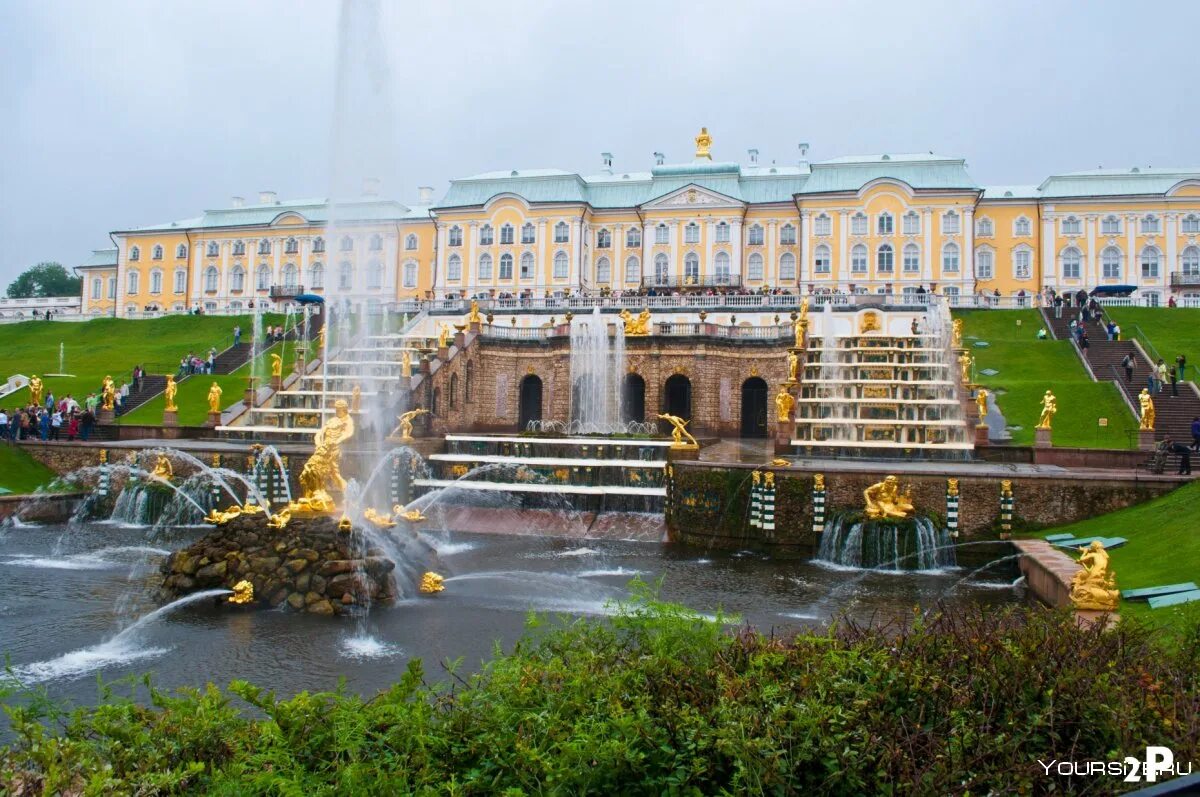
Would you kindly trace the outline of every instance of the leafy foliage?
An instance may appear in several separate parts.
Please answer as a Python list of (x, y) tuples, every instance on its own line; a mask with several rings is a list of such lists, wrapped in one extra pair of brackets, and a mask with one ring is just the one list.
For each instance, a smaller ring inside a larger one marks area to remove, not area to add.
[(8, 285), (7, 294), (9, 298), (16, 298), (78, 296), (80, 293), (82, 280), (78, 277), (72, 277), (59, 262), (41, 262), (25, 271)]

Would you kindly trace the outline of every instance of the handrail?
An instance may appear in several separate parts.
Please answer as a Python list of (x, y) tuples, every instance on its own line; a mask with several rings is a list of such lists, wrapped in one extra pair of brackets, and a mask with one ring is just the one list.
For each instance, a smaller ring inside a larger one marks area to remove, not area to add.
[(1151, 358), (1151, 364), (1156, 366), (1157, 360), (1163, 359), (1148, 337), (1138, 324), (1133, 324), (1134, 335), (1147, 355)]
[(1121, 376), (1117, 369), (1116, 365), (1110, 363), (1108, 367), (1112, 373), (1112, 379), (1119, 393), (1125, 401), (1127, 406), (1133, 414), (1136, 419), (1140, 418), (1140, 410), (1138, 406), (1134, 404), (1134, 401), (1129, 392), (1125, 390), (1122, 386), (1124, 384), (1121, 380)]

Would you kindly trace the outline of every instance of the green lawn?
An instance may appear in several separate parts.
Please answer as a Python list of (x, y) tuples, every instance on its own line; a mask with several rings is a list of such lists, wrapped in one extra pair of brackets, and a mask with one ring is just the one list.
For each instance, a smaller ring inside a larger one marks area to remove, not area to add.
[[(1148, 339), (1158, 353), (1169, 365), (1173, 365), (1176, 357), (1181, 353), (1185, 355), (1192, 366), (1200, 366), (1200, 309), (1186, 308), (1152, 308), (1110, 307), (1105, 310), (1121, 327), (1123, 337), (1128, 338), (1140, 337), (1135, 333), (1140, 329), (1144, 338)], [(1189, 369), (1189, 379), (1195, 379), (1197, 374)]]
[[(43, 377), (47, 389), (57, 397), (70, 393), (81, 403), (88, 392), (98, 391), (105, 375), (111, 374), (118, 385), (131, 378), (132, 367), (140, 363), (150, 373), (174, 373), (181, 358), (191, 350), (199, 355), (214, 346), (220, 351), (232, 344), (232, 328), (240, 324), (245, 340), (251, 335), (251, 316), (207, 316), (177, 315), (152, 320), (98, 319), (80, 323), (33, 321), (0, 326), (0, 381), (14, 374), (33, 375), (59, 371), (59, 349), (62, 344), (65, 354), (64, 370), (74, 377)], [(27, 388), (3, 399), (1, 406), (12, 406), (29, 401)], [(283, 315), (264, 315), (264, 324), (282, 323)]]
[[(1043, 537), (1049, 534), (1070, 533), (1083, 537), (1099, 535), (1126, 537), (1130, 542), (1110, 551), (1111, 565), (1116, 575), (1118, 588), (1123, 590), (1159, 586), (1190, 581), (1200, 583), (1200, 542), (1196, 536), (1195, 513), (1200, 497), (1200, 482), (1192, 482), (1163, 497), (1132, 507), (1077, 523), (1040, 532), (1032, 536)], [(1121, 601), (1120, 614), (1151, 620), (1156, 624), (1169, 624), (1185, 619), (1200, 618), (1200, 603), (1151, 610), (1145, 601)]]
[[(1125, 449), (1136, 444), (1130, 434), (1138, 424), (1114, 385), (1092, 382), (1069, 341), (1037, 340), (1036, 333), (1043, 325), (1041, 314), (1034, 310), (969, 310), (954, 313), (964, 321), (964, 342), (975, 358), (976, 381), (995, 393), (997, 402), (1009, 425), (1022, 427), (1012, 431), (1014, 445), (1031, 445), (1034, 440), (1034, 428), (1040, 413), (1040, 400), (1047, 388), (1054, 391), (1059, 409), (1053, 421), (1053, 441), (1056, 446)], [(987, 342), (987, 347), (976, 347), (972, 338)], [(990, 376), (981, 373), (986, 368), (999, 372)], [(1098, 425), (1101, 418), (1107, 418), (1107, 427)]]
[(32, 493), (40, 486), (47, 484), (57, 476), (54, 472), (34, 459), (18, 446), (0, 443), (0, 487), (18, 494)]

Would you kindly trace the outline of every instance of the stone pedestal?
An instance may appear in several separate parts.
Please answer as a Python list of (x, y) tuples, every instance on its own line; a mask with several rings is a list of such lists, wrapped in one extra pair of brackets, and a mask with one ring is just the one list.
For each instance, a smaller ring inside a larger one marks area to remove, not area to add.
[(469, 332), (476, 334), (480, 334), (482, 330), (482, 321), (473, 321), (469, 323)]
[(422, 357), (418, 365), (418, 373), (427, 375), (431, 373), (431, 366), (429, 358)]
[(1052, 445), (1052, 430), (1045, 428), (1035, 428), (1035, 448), (1050, 448)]
[(465, 332), (457, 332), (454, 336), (453, 341), (454, 345), (460, 349), (464, 348), (465, 342)]
[(97, 412), (97, 416), (99, 424), (110, 424), (114, 422), (115, 418), (115, 409), (108, 409), (100, 408)]
[(668, 449), (668, 461), (695, 461), (699, 459), (699, 447), (676, 448), (672, 447)]
[(256, 389), (253, 387), (246, 387), (244, 394), (243, 401), (248, 408), (253, 408), (256, 404)]
[(205, 427), (214, 428), (220, 424), (221, 420), (221, 412), (209, 412)]
[(439, 346), (437, 350), (437, 356), (439, 360), (446, 361), (449, 359), (449, 346)]
[(281, 390), (282, 388), (283, 379), (282, 376), (272, 376), (271, 381), (271, 389), (277, 392)]
[(975, 426), (974, 431), (974, 444), (977, 448), (989, 445), (989, 430), (987, 424), (980, 424)]
[(794, 421), (789, 420), (787, 421), (777, 420), (774, 438), (774, 449), (775, 453), (790, 453), (791, 449), (791, 438), (794, 431)]
[(178, 414), (177, 410), (164, 410), (162, 424), (165, 427), (178, 427)]
[(1151, 429), (1139, 429), (1138, 436), (1138, 446), (1139, 450), (1148, 451), (1154, 449), (1156, 444), (1155, 437), (1155, 430)]

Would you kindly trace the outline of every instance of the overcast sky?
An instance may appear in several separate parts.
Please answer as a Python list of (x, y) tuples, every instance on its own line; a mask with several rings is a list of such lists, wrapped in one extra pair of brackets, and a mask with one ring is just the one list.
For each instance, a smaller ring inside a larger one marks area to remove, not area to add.
[(1198, 2), (777, 2), (442, 2), (361, 4), (344, 27), (343, 112), (336, 115), (340, 5), (330, 0), (87, 0), (2, 0), (0, 64), (0, 286), (41, 259), (77, 265), (95, 248), (110, 246), (108, 231), (184, 218), (268, 188), (284, 198), (326, 197), (339, 174), (370, 170), (383, 177), (383, 194), (412, 204), (418, 185), (433, 185), (440, 198), (450, 178), (493, 169), (552, 167), (595, 173), (601, 150), (614, 152), (617, 170), (648, 169), (656, 149), (673, 161), (691, 160), (693, 135), (706, 124), (717, 160), (746, 160), (745, 149), (757, 146), (764, 162), (795, 163), (799, 141), (811, 142), (811, 160), (861, 153), (932, 151), (963, 156), (980, 184), (1037, 183), (1048, 173), (1108, 166), (1200, 166), (1200, 92), (1196, 91)]

